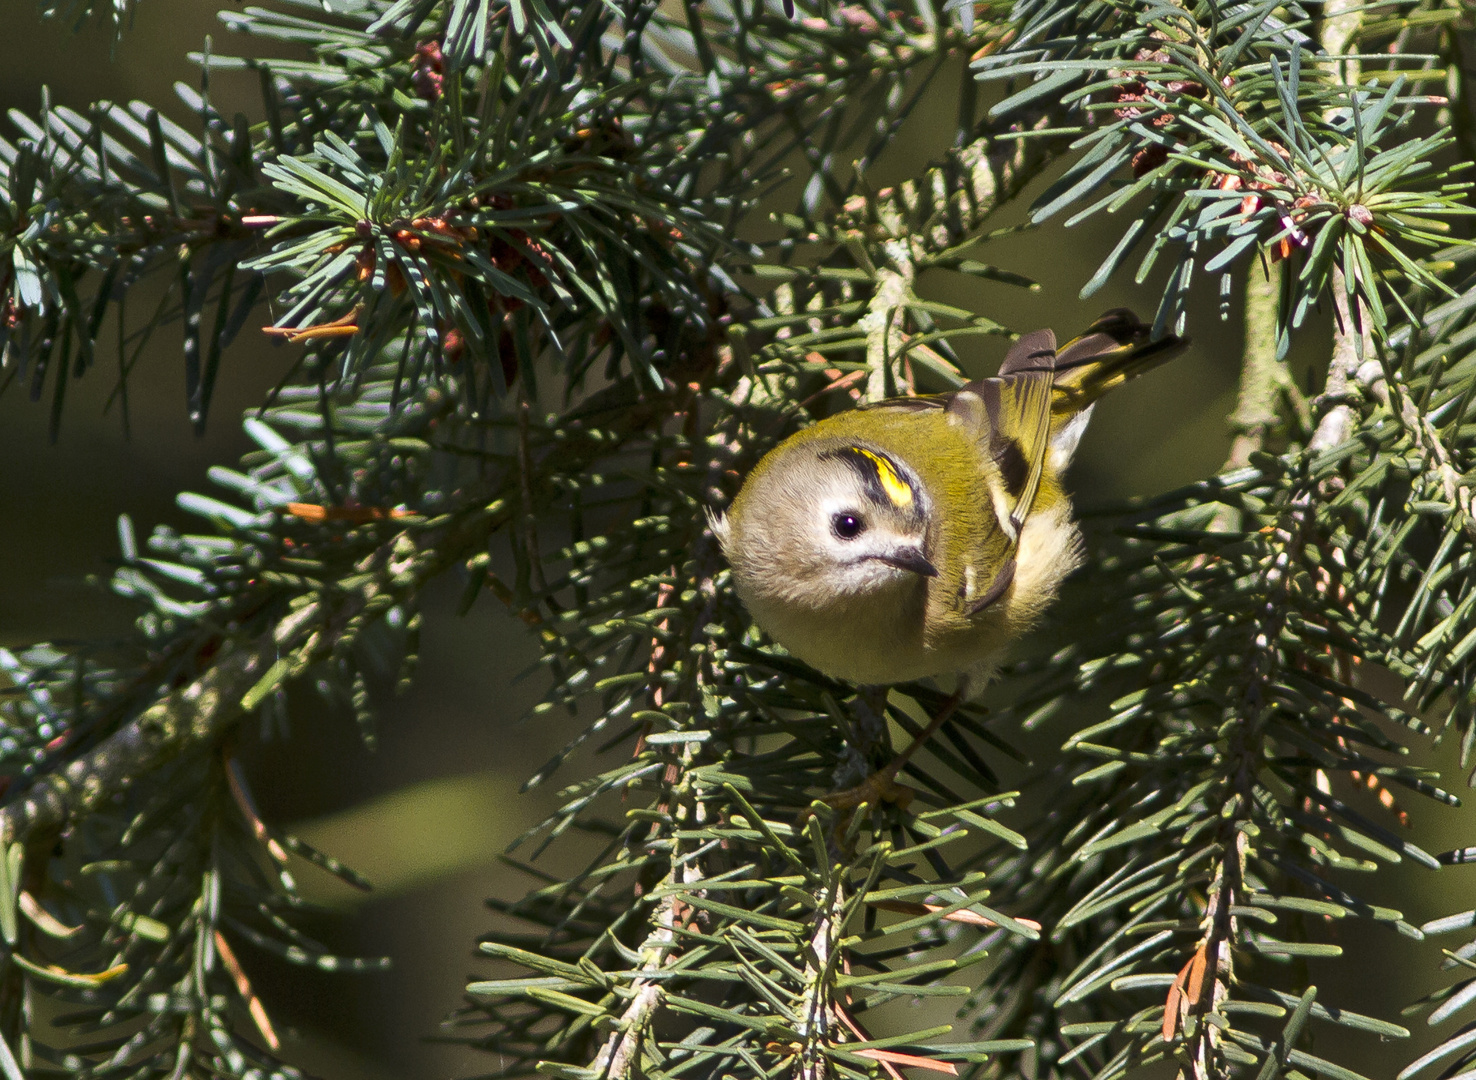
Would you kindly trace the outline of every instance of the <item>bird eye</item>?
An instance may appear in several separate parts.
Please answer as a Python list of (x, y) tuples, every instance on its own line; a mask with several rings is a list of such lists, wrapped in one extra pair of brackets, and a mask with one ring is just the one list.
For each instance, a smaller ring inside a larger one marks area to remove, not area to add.
[(851, 513), (838, 513), (832, 519), (832, 529), (837, 536), (844, 540), (856, 539), (865, 529), (865, 524), (862, 519)]

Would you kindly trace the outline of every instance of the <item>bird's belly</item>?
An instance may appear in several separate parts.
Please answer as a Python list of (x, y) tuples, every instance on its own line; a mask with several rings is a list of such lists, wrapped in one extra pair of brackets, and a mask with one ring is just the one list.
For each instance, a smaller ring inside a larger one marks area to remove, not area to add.
[(770, 636), (794, 656), (829, 676), (863, 684), (885, 684), (908, 681), (943, 672), (925, 638), (926, 591), (914, 585), (901, 596), (896, 590), (854, 598), (822, 608), (803, 608), (791, 603), (767, 604), (752, 598), (748, 602), (751, 614)]
[(798, 609), (792, 605), (777, 605), (765, 612), (762, 604), (750, 606), (757, 622), (791, 654), (831, 677), (868, 685), (892, 684), (974, 670), (997, 657), (1008, 640), (1008, 629), (1000, 618), (988, 617), (959, 620), (941, 628), (935, 619), (932, 633), (927, 632), (926, 607), (928, 600), (926, 589), (914, 588), (911, 595), (858, 598), (824, 609)]

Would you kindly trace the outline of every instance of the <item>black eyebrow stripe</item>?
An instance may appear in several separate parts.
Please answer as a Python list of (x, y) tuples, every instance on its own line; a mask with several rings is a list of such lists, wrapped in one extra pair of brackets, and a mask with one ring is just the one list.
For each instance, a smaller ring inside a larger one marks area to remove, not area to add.
[[(868, 498), (879, 505), (917, 515), (921, 514), (922, 500), (918, 485), (909, 473), (889, 454), (869, 447), (851, 445), (820, 453), (819, 458), (843, 460), (859, 474)], [(888, 492), (888, 485), (881, 473), (882, 464), (892, 473), (894, 486), (898, 481), (905, 486), (911, 497), (907, 503), (901, 503)]]
[(887, 506), (891, 505), (881, 481), (879, 469), (875, 461), (855, 447), (847, 447), (823, 452), (819, 455), (822, 460), (839, 460), (844, 462), (856, 472), (862, 481), (866, 495), (872, 501), (880, 505)]

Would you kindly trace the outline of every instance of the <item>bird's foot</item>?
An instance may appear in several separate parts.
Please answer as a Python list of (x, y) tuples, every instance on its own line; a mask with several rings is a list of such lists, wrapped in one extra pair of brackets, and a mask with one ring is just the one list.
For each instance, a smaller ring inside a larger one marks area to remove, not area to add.
[[(916, 734), (909, 745), (888, 764), (858, 784), (823, 797), (821, 801), (837, 812), (843, 824), (838, 827), (843, 830), (860, 806), (868, 805), (875, 810), (888, 803), (906, 811), (917, 791), (897, 782), (896, 777), (915, 753), (954, 713), (964, 698), (967, 684), (961, 682), (958, 690), (946, 700), (924, 729)], [(886, 689), (880, 687), (880, 706), (873, 702), (878, 688), (867, 688), (858, 700), (858, 720), (874, 718), (875, 723), (885, 724)]]
[(863, 804), (868, 804), (875, 809), (887, 802), (905, 810), (917, 794), (914, 789), (898, 783), (890, 770), (883, 770), (873, 774), (855, 786), (824, 796), (821, 801), (833, 809), (847, 816), (853, 813)]

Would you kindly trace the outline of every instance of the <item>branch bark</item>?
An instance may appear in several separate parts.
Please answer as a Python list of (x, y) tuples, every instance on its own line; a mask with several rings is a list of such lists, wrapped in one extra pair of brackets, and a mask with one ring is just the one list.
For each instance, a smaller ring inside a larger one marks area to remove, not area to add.
[(248, 645), (231, 649), (194, 682), (163, 697), (98, 745), (57, 772), (42, 777), (30, 790), (0, 811), (0, 842), (22, 842), (41, 833), (63, 829), (75, 816), (86, 813), (129, 786), (133, 778), (159, 767), (192, 742), (214, 737), (242, 714), (241, 698), (274, 661), (279, 648), (272, 634), (267, 634)]
[(1245, 325), (1242, 371), (1237, 407), (1230, 420), (1236, 437), (1222, 471), (1232, 471), (1248, 464), (1252, 454), (1263, 448), (1267, 437), (1279, 417), (1276, 400), (1290, 382), (1285, 363), (1276, 357), (1276, 318), (1282, 270), (1281, 263), (1270, 263), (1264, 274), (1257, 273), (1257, 266), (1253, 261), (1246, 280)]
[[(1330, 286), (1336, 311), (1332, 352), (1324, 391), (1317, 402), (1324, 410), (1307, 448), (1314, 453), (1327, 450), (1345, 441), (1352, 432), (1352, 410), (1346, 399), (1358, 382), (1358, 372), (1364, 357), (1371, 355), (1371, 336), (1364, 329), (1362, 342), (1357, 338), (1360, 331), (1353, 318), (1342, 269), (1334, 267)], [(1329, 0), (1324, 6), (1319, 38), (1325, 51), (1335, 58), (1332, 62), (1342, 80), (1355, 87), (1361, 76), (1360, 60), (1342, 56), (1361, 26), (1363, 7), (1357, 0)]]

